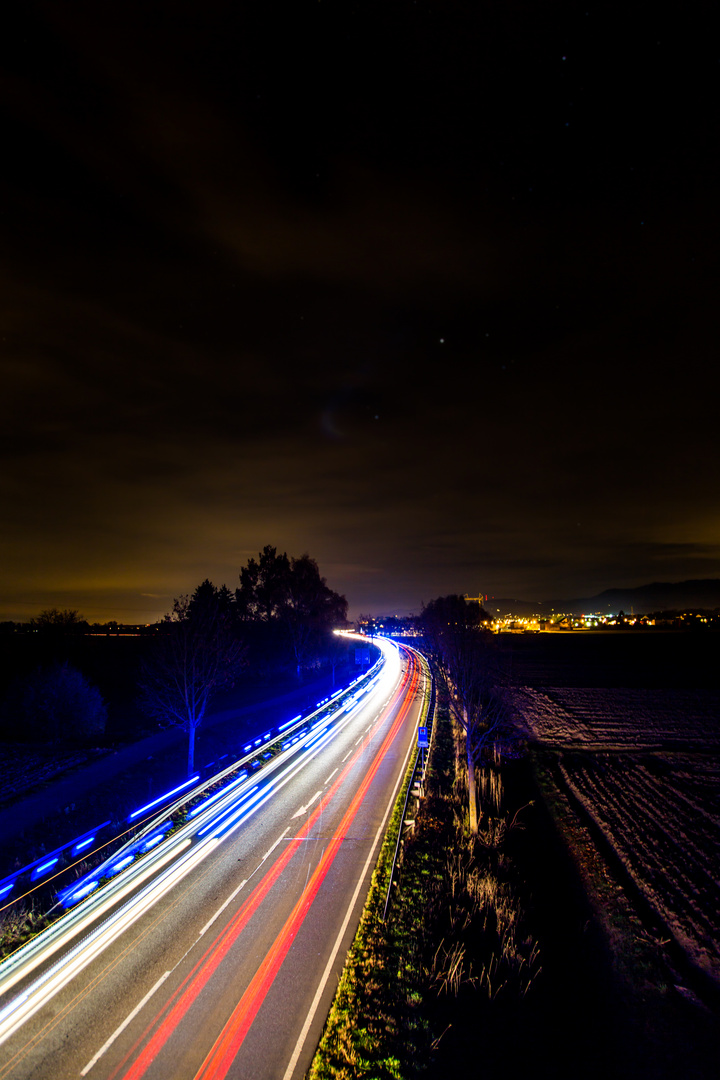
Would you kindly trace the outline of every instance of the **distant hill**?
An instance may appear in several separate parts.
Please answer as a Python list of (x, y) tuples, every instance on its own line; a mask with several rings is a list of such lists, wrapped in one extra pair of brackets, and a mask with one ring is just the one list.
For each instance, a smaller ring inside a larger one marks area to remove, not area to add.
[(610, 588), (594, 596), (569, 600), (555, 599), (540, 602), (509, 598), (489, 598), (484, 606), (491, 615), (506, 615), (529, 616), (533, 614), (544, 614), (549, 616), (555, 612), (579, 614), (594, 612), (607, 613), (620, 611), (640, 613), (662, 610), (712, 609), (720, 607), (720, 579), (696, 579), (679, 582), (655, 582), (634, 588)]
[(608, 589), (593, 597), (574, 600), (553, 605), (573, 613), (596, 612), (616, 612), (622, 609), (627, 613), (633, 610), (638, 613), (670, 609), (685, 610), (693, 608), (715, 609), (720, 606), (720, 579), (698, 579), (679, 582), (656, 582), (631, 589)]

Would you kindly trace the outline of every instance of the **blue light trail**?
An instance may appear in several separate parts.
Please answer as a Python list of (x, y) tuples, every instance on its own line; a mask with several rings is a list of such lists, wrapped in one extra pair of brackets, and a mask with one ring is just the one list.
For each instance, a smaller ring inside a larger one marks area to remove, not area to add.
[(129, 815), (127, 820), (129, 821), (138, 816), (145, 811), (157, 805), (173, 795), (183, 790), (200, 779), (199, 774), (186, 781), (182, 784), (160, 796), (151, 802), (133, 812)]

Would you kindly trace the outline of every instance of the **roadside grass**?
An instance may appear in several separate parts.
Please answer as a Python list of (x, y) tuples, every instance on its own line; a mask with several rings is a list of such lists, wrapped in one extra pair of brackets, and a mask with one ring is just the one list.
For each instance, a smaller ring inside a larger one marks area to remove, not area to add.
[(483, 819), (483, 834), (475, 840), (469, 835), (462, 786), (457, 782), (454, 737), (447, 709), (441, 701), (436, 712), (433, 745), (426, 780), (426, 794), (414, 813), (415, 826), (403, 841), (398, 878), (385, 924), (382, 919), (389, 870), (409, 775), (394, 811), (355, 940), (354, 940), (307, 1080), (365, 1077), (410, 1080), (442, 1065), (443, 1036), (459, 995), (472, 1002), (472, 1008), (494, 1010), (498, 1001), (516, 1002), (527, 994), (540, 970), (538, 948), (527, 931), (513, 866), (502, 846), (508, 827), (507, 817), (499, 816), (499, 796)]
[(0, 915), (0, 960), (19, 948), (47, 927), (53, 920), (43, 913), (34, 903), (26, 904), (21, 903)]

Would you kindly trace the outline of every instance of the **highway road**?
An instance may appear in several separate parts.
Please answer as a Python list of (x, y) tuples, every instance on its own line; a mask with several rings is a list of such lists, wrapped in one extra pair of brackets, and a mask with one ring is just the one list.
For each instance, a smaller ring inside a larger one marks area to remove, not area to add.
[(148, 853), (101, 887), (78, 885), (89, 890), (54, 926), (0, 966), (0, 1080), (62, 1080), (87, 1076), (91, 1080), (220, 1080), (225, 1077), (279, 1080), (302, 1077), (310, 1064), (365, 897), (383, 833), (412, 748), (425, 687), (423, 665), (414, 652), (380, 640), (386, 662), (370, 686), (323, 715), (257, 774), (243, 775), (204, 801), (194, 800), (192, 817), (170, 836), (146, 830)]

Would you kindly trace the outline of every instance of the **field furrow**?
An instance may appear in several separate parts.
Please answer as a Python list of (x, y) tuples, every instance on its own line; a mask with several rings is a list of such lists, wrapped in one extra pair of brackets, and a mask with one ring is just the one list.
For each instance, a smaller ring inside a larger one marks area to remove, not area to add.
[(564, 785), (595, 824), (636, 889), (695, 963), (720, 981), (720, 719), (720, 694), (713, 691), (570, 688), (524, 689), (519, 699), (530, 738), (541, 746), (559, 751), (558, 767)]

